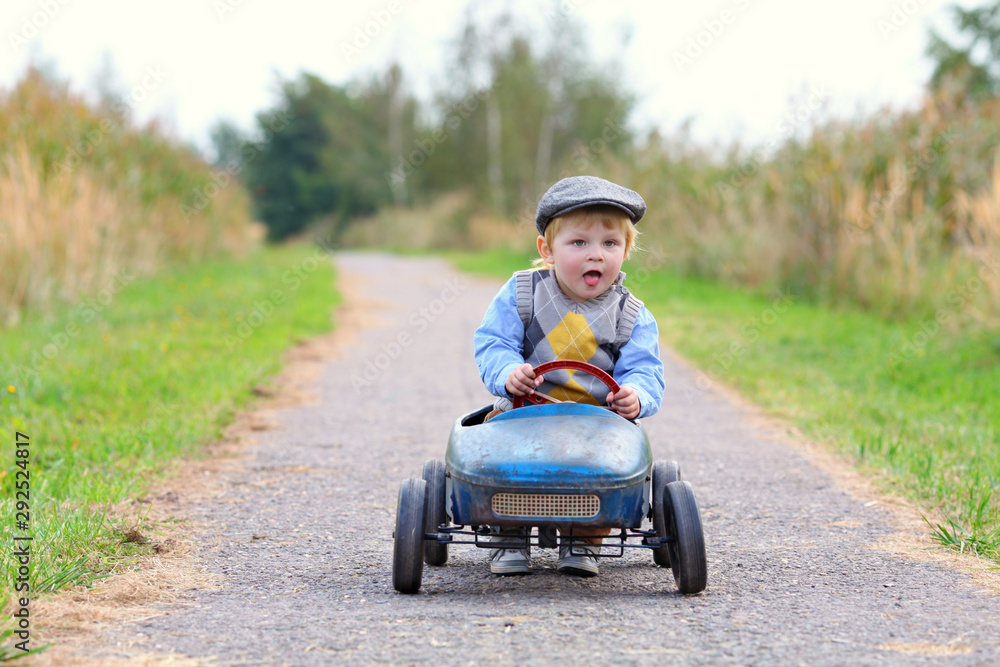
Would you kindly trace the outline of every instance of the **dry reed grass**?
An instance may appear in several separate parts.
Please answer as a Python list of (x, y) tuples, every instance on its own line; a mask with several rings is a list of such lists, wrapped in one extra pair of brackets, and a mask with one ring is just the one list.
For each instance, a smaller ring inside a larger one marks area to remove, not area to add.
[(0, 300), (8, 309), (8, 325), (22, 309), (59, 300), (72, 300), (111, 282), (113, 273), (121, 267), (126, 256), (132, 268), (145, 273), (155, 268), (157, 239), (155, 225), (148, 225), (137, 237), (123, 238), (122, 227), (139, 212), (115, 194), (82, 172), (46, 182), (24, 144), (20, 143), (12, 152), (7, 154), (0, 169), (0, 199), (3, 203), (0, 226), (4, 241), (0, 248), (0, 262), (5, 268), (6, 277), (0, 284), (3, 290)]
[[(347, 246), (390, 247), (399, 249), (436, 250), (448, 248), (480, 250), (504, 246), (510, 247), (523, 246), (526, 240), (531, 241), (525, 230), (493, 215), (474, 205), (473, 195), (468, 191), (449, 193), (438, 198), (426, 207), (411, 208), (395, 207), (383, 209), (373, 216), (356, 221), (346, 230), (340, 241)], [(529, 229), (534, 229), (533, 220)]]
[[(962, 262), (968, 276), (965, 281), (967, 292), (971, 292), (971, 307), (978, 318), (990, 322), (993, 327), (1000, 326), (1000, 315), (997, 311), (997, 306), (1000, 302), (1000, 160), (993, 167), (991, 178), (991, 187), (977, 196), (971, 196), (964, 192), (959, 192), (956, 199), (957, 221), (956, 234), (962, 254)], [(977, 279), (981, 281), (982, 289), (976, 289)]]
[[(109, 287), (119, 271), (137, 275), (151, 274), (166, 263), (200, 260), (220, 254), (243, 252), (261, 237), (260, 231), (249, 219), (249, 198), (240, 186), (214, 187), (212, 170), (195, 154), (163, 134), (154, 123), (140, 129), (106, 109), (93, 107), (35, 70), (29, 70), (12, 92), (0, 92), (0, 267), (0, 326), (16, 323), (26, 311), (45, 309)], [(201, 208), (190, 205), (205, 191), (213, 194)]]
[[(926, 100), (919, 112), (888, 113), (850, 123), (834, 122), (812, 128), (806, 138), (788, 138), (772, 154), (745, 153), (734, 147), (723, 160), (685, 142), (653, 142), (626, 162), (610, 163), (607, 176), (641, 192), (650, 206), (643, 224), (645, 245), (658, 248), (676, 270), (767, 290), (779, 288), (826, 303), (855, 303), (889, 317), (923, 316), (944, 308), (955, 312), (954, 325), (1000, 325), (1000, 173), (996, 168), (1000, 142), (1000, 124), (996, 120), (1000, 101), (972, 107), (944, 93)], [(976, 275), (986, 288), (976, 286)]]

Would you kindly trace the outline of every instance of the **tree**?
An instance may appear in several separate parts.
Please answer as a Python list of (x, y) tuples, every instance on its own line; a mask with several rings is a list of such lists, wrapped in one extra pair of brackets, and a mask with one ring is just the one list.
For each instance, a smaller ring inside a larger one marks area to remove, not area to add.
[(298, 80), (283, 82), (282, 98), (276, 107), (258, 115), (259, 140), (245, 146), (242, 152), (246, 163), (246, 177), (260, 217), (266, 223), (271, 240), (279, 240), (304, 230), (309, 223), (321, 217), (332, 217), (335, 232), (341, 230), (351, 217), (369, 214), (393, 197), (389, 185), (389, 97), (396, 93), (380, 79), (359, 88), (357, 94), (350, 94), (347, 87), (329, 85), (316, 75), (302, 74)]
[[(482, 204), (504, 214), (523, 213), (554, 180), (569, 173), (600, 173), (605, 157), (629, 151), (631, 138), (624, 125), (634, 102), (613, 72), (591, 66), (582, 30), (566, 12), (557, 15), (546, 36), (517, 23), (509, 13), (497, 15), (489, 4), (470, 3), (456, 43), (448, 78), (443, 76), (430, 114), (433, 120), (418, 128), (416, 102), (408, 92), (401, 67), (394, 65), (367, 81), (340, 87), (308, 74), (281, 84), (280, 101), (274, 108), (258, 115), (260, 140), (242, 146), (246, 178), (261, 218), (275, 240), (297, 233), (318, 217), (333, 219), (335, 233), (355, 217), (368, 215), (385, 203), (409, 204), (453, 189), (471, 190)], [(220, 156), (232, 142), (224, 127), (214, 140)]]
[[(430, 189), (474, 186), (482, 199), (504, 213), (515, 213), (534, 202), (555, 179), (566, 173), (598, 173), (605, 158), (629, 149), (631, 138), (624, 125), (634, 101), (612, 73), (592, 66), (581, 27), (564, 13), (557, 13), (545, 36), (517, 23), (510, 15), (488, 16), (483, 6), (470, 4), (455, 47), (453, 76), (439, 93), (436, 106), (443, 121), (438, 134), (447, 138), (425, 169)], [(461, 123), (454, 118), (461, 111)]]
[(242, 149), (246, 140), (239, 128), (229, 121), (220, 119), (214, 123), (209, 132), (214, 154), (212, 162), (214, 166), (239, 171), (242, 166)]
[(927, 53), (935, 62), (935, 68), (929, 83), (932, 90), (938, 90), (947, 85), (957, 85), (969, 95), (977, 99), (996, 96), (1000, 91), (1000, 2), (978, 8), (966, 9), (954, 4), (949, 8), (953, 15), (955, 26), (960, 33), (961, 44), (952, 44), (932, 29), (930, 33)]

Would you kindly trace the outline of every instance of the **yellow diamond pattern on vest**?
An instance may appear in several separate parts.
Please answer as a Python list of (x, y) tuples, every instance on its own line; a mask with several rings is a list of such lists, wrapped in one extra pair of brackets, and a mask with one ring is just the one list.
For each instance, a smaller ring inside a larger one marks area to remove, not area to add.
[[(557, 359), (590, 362), (598, 348), (598, 342), (586, 318), (581, 314), (569, 312), (562, 319), (559, 324), (552, 329), (546, 337)], [(590, 404), (599, 404), (595, 398), (583, 387), (572, 378), (576, 371), (568, 370), (569, 380), (564, 385), (554, 388), (549, 394), (557, 399)]]
[(587, 362), (591, 359), (597, 350), (598, 345), (595, 337), (586, 318), (582, 314), (568, 312), (546, 337), (556, 358), (562, 360), (573, 360)]

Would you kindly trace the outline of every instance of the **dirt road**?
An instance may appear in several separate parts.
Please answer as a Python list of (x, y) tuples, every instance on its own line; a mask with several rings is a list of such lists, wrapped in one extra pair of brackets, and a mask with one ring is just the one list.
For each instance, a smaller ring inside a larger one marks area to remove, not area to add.
[(534, 575), (514, 578), (492, 577), (483, 550), (453, 547), (447, 567), (425, 569), (423, 588), (415, 597), (397, 594), (391, 587), (391, 538), (397, 489), (402, 478), (419, 475), (424, 459), (443, 458), (449, 429), (457, 415), (490, 402), (474, 365), (471, 336), (499, 283), (461, 277), (437, 260), (346, 254), (336, 258), (352, 292), (372, 316), (350, 347), (328, 363), (318, 388), (322, 402), (276, 412), (277, 428), (259, 434), (246, 459), (219, 479), (226, 493), (183, 511), (206, 525), (197, 556), (220, 580), (216, 590), (201, 591), (157, 618), (110, 627), (101, 641), (108, 659), (141, 652), (190, 656), (212, 664), (565, 664), (569, 663), (787, 665), (1000, 665), (1000, 598), (986, 592), (967, 574), (932, 560), (916, 560), (891, 553), (892, 522), (888, 510), (852, 495), (774, 429), (718, 392), (696, 390), (693, 375), (682, 363), (667, 360), (667, 393), (661, 413), (645, 421), (657, 458), (676, 458), (696, 491), (702, 511), (709, 561), (709, 585), (704, 595), (681, 597), (669, 572), (656, 567), (645, 551), (602, 563), (600, 577), (586, 580), (557, 575), (553, 551), (536, 552)]

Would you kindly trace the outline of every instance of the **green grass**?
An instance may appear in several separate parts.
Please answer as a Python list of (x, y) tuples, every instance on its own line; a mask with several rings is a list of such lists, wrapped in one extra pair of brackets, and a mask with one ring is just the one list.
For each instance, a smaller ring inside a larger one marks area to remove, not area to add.
[[(777, 295), (767, 297), (662, 271), (644, 271), (640, 265), (629, 267), (629, 285), (657, 317), (663, 340), (702, 368), (702, 376), (684, 391), (704, 391), (709, 377), (734, 386), (765, 409), (792, 422), (881, 481), (887, 487), (946, 517), (944, 522), (928, 529), (940, 543), (1000, 562), (1000, 333), (983, 331), (957, 333), (928, 319), (893, 323), (859, 311), (829, 309)], [(529, 256), (508, 251), (481, 255), (452, 253), (448, 255), (461, 269), (502, 277), (528, 265)]]
[(154, 279), (129, 282), (103, 306), (100, 298), (67, 310), (55, 318), (29, 320), (0, 333), (0, 439), (7, 454), (0, 466), (3, 522), (0, 561), (2, 603), (6, 604), (12, 590), (16, 565), (12, 555), (14, 527), (15, 431), (28, 435), (32, 548), (31, 590), (33, 595), (97, 577), (150, 547), (127, 543), (122, 535), (126, 523), (141, 523), (143, 516), (108, 519), (107, 506), (140, 497), (177, 456), (198, 456), (201, 446), (219, 437), (237, 409), (249, 400), (252, 387), (279, 369), (281, 353), (295, 342), (329, 330), (336, 297), (332, 268), (319, 248), (298, 246), (262, 250), (245, 259), (210, 263), (163, 274)]

